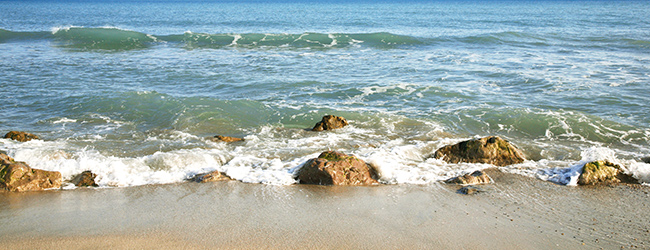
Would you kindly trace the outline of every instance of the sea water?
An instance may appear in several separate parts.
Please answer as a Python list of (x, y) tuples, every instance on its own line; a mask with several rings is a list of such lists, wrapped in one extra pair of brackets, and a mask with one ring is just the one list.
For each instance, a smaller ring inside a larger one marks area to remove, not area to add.
[[(495, 135), (505, 138), (522, 150), (529, 160), (500, 170), (571, 185), (583, 163), (603, 158), (618, 163), (642, 181), (650, 184), (650, 166), (640, 160), (650, 154), (650, 1), (387, 1), (49, 1), (37, 1), (0, 1), (0, 133), (17, 130), (38, 134), (42, 139), (22, 143), (0, 138), (0, 149), (35, 168), (60, 171), (66, 180), (87, 169), (97, 174), (99, 186), (108, 187), (181, 182), (199, 173), (218, 169), (243, 182), (289, 185), (296, 182), (292, 176), (303, 163), (328, 149), (355, 155), (379, 167), (381, 182), (389, 184), (429, 184), (491, 165), (482, 164), (451, 164), (430, 157), (438, 148), (472, 138)], [(344, 116), (351, 125), (342, 129), (323, 132), (308, 131), (323, 115)], [(212, 142), (204, 138), (217, 135), (244, 137), (246, 141), (237, 143)]]

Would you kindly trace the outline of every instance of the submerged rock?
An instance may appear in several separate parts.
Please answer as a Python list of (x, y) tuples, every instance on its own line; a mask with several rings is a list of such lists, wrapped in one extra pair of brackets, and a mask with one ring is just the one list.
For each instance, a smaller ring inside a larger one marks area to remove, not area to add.
[(93, 173), (90, 171), (85, 171), (75, 176), (71, 181), (74, 184), (78, 187), (98, 187), (98, 186), (95, 181), (95, 179), (97, 175)]
[(217, 136), (205, 138), (214, 142), (233, 142), (244, 141), (244, 139), (243, 138), (233, 137), (226, 136), (216, 135)]
[(23, 142), (29, 141), (33, 139), (39, 139), (39, 137), (33, 134), (19, 131), (10, 131), (3, 137), (6, 138), (18, 141)]
[(481, 163), (492, 164), (498, 166), (504, 166), (523, 162), (525, 159), (521, 152), (507, 141), (495, 136), (491, 136), (482, 138), (464, 141), (454, 145), (450, 145), (440, 148), (434, 153), (434, 157), (450, 163), (458, 163), (462, 162), (469, 163)]
[(578, 185), (616, 184), (614, 183), (627, 183), (638, 184), (639, 182), (635, 178), (628, 174), (625, 174), (620, 166), (606, 161), (594, 161), (584, 165), (583, 170), (581, 174), (578, 179)]
[(466, 174), (462, 176), (452, 178), (445, 181), (445, 183), (454, 184), (467, 185), (488, 184), (492, 182), (491, 178), (484, 172), (479, 170), (480, 171), (475, 171), (470, 174)]
[(216, 171), (208, 172), (210, 173), (199, 174), (195, 176), (190, 180), (201, 183), (231, 180), (233, 179), (224, 173), (222, 172)]
[(4, 154), (0, 154), (0, 180), (0, 188), (10, 191), (35, 191), (53, 188), (60, 188), (62, 178), (60, 172), (35, 169), (31, 168), (25, 162), (16, 162), (10, 157)]
[(317, 158), (311, 159), (305, 163), (301, 169), (297, 172), (296, 179), (302, 184), (338, 185), (369, 185), (378, 184), (378, 176), (377, 171), (373, 167), (356, 157), (333, 151), (328, 151), (320, 154)]
[(330, 130), (335, 129), (342, 128), (348, 125), (348, 123), (345, 118), (337, 116), (329, 115), (327, 115), (323, 117), (321, 121), (316, 124), (315, 125), (312, 130), (313, 131), (317, 131)]

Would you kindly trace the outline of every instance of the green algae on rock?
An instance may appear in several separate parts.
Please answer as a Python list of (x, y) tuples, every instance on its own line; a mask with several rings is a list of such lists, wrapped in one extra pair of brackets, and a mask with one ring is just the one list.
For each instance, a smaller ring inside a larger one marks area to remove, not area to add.
[(463, 162), (468, 163), (479, 163), (492, 164), (498, 166), (504, 166), (521, 163), (525, 160), (524, 155), (516, 148), (507, 141), (496, 136), (490, 136), (482, 138), (464, 141), (454, 145), (450, 145), (440, 148), (434, 153), (434, 157), (450, 163), (459, 163)]
[(638, 184), (638, 180), (637, 180), (629, 174), (625, 174), (620, 166), (610, 162), (606, 161), (594, 161), (588, 163), (584, 165), (582, 172), (578, 179), (578, 184), (581, 185), (616, 184), (614, 183), (627, 183)]

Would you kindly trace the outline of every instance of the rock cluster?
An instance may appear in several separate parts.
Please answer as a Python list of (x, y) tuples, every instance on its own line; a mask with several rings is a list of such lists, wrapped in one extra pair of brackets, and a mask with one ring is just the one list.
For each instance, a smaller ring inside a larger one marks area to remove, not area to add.
[(315, 125), (312, 129), (312, 131), (321, 131), (342, 128), (348, 125), (348, 123), (346, 119), (342, 117), (331, 115), (327, 115), (321, 118), (323, 119)]
[[(374, 185), (378, 184), (379, 175), (376, 169), (372, 166), (354, 156), (334, 151), (327, 151), (322, 153), (316, 158), (308, 160), (295, 172), (295, 179), (302, 184), (339, 185)], [(483, 138), (468, 140), (452, 145), (445, 146), (435, 151), (433, 157), (452, 163), (480, 163), (504, 166), (525, 162), (524, 154), (506, 140), (496, 136), (489, 136)], [(5, 190), (14, 191), (40, 190), (61, 187), (61, 176), (60, 172), (33, 169), (23, 162), (17, 162), (5, 153), (0, 151), (0, 188)], [(578, 185), (590, 185), (624, 183), (639, 183), (632, 175), (625, 174), (620, 166), (606, 161), (596, 161), (585, 164), (578, 181)], [(470, 185), (488, 184), (494, 182), (483, 170), (474, 172), (446, 180), (445, 183), (464, 185), (458, 192), (464, 194), (474, 194), (483, 190)], [(327, 115), (313, 127), (312, 131), (321, 131), (342, 128), (349, 124), (343, 117)], [(208, 173), (198, 174), (189, 180), (199, 182), (210, 182), (228, 180), (233, 180), (223, 172), (213, 171)], [(89, 171), (84, 171), (73, 178), (71, 182), (77, 186), (86, 186), (97, 187), (95, 180), (97, 175)], [(11, 131), (4, 137), (23, 142), (40, 138), (27, 132)], [(229, 143), (243, 141), (245, 139), (234, 137), (217, 135), (205, 139), (217, 142), (225, 142)], [(646, 157), (641, 160), (650, 164), (650, 157)]]
[(15, 161), (10, 157), (0, 152), (0, 188), (10, 191), (35, 191), (53, 188), (60, 188), (62, 179), (61, 174), (55, 171), (48, 171), (37, 169), (33, 169), (23, 162), (19, 162)]
[(439, 149), (434, 153), (434, 157), (450, 163), (458, 163), (462, 162), (469, 163), (481, 163), (492, 164), (498, 166), (506, 166), (523, 162), (525, 159), (521, 152), (507, 141), (495, 136), (491, 136), (482, 138), (465, 141), (456, 144), (443, 147)]
[(320, 154), (317, 158), (311, 159), (304, 164), (299, 170), (296, 175), (296, 179), (302, 184), (338, 185), (371, 185), (378, 184), (378, 176), (377, 171), (373, 167), (356, 157), (333, 151), (328, 151)]
[(620, 166), (607, 161), (593, 161), (595, 162), (590, 162), (584, 165), (582, 172), (578, 179), (578, 185), (593, 185), (606, 184), (625, 183), (629, 183), (638, 184), (638, 180), (631, 176), (632, 175), (625, 174)]
[(5, 134), (4, 138), (10, 139), (18, 141), (23, 142), (29, 141), (33, 139), (39, 139), (39, 137), (33, 134), (25, 132), (17, 131), (11, 131), (6, 134)]

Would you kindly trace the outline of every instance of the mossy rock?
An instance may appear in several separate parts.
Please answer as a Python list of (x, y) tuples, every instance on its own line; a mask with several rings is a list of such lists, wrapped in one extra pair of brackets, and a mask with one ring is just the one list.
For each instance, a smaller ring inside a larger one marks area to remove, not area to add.
[(620, 166), (610, 162), (606, 161), (594, 161), (588, 163), (584, 165), (582, 172), (578, 179), (578, 185), (591, 185), (608, 184), (625, 183), (638, 184), (638, 180), (637, 180), (629, 174), (625, 174)]
[(524, 155), (518, 149), (502, 138), (495, 136), (490, 136), (482, 138), (464, 141), (454, 145), (450, 145), (440, 148), (434, 153), (434, 157), (450, 163), (459, 163), (463, 162), (468, 163), (480, 163), (491, 164), (497, 166), (504, 166), (521, 163), (525, 160)]

